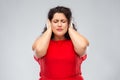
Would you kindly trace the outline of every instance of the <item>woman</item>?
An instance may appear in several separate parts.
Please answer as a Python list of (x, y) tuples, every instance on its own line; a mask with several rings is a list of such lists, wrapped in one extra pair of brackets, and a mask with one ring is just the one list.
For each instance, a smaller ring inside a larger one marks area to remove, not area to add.
[(76, 31), (75, 27), (71, 21), (72, 15), (71, 11), (69, 8), (62, 6), (57, 6), (57, 7), (50, 9), (49, 13), (48, 14), (48, 18), (47, 27), (45, 27), (45, 28), (42, 35), (41, 36), (37, 38), (32, 47), (33, 51), (35, 51), (36, 54), (34, 58), (35, 58), (40, 65), (40, 71), (41, 69), (40, 75), (40, 79), (38, 80), (83, 80), (81, 73), (81, 65), (82, 61), (86, 58), (86, 54), (85, 53), (86, 49), (89, 44), (88, 40), (83, 36)]

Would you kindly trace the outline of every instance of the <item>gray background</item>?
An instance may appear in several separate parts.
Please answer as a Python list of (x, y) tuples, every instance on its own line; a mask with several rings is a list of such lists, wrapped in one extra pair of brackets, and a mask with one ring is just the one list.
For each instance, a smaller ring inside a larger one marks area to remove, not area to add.
[(47, 19), (47, 14), (49, 9), (58, 5), (62, 5), (71, 8), (71, 9), (73, 13), (74, 21), (77, 26), (78, 32), (82, 34), (89, 39), (90, 43), (90, 45), (87, 51), (88, 56), (87, 60), (83, 63), (82, 68), (83, 75), (85, 79), (86, 80), (120, 80), (120, 46), (120, 34), (120, 0), (42, 0), (0, 0), (0, 80), (38, 80), (39, 76), (39, 66), (35, 60), (33, 58), (33, 54), (31, 47), (36, 37), (41, 34), (42, 31)]

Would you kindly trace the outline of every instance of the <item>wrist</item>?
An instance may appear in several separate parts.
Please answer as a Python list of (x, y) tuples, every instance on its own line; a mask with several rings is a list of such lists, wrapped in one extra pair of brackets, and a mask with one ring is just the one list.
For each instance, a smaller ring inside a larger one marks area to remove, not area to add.
[(73, 27), (69, 27), (68, 31), (69, 29), (69, 31), (73, 29)]
[(48, 31), (52, 33), (52, 31), (51, 27), (48, 27), (47, 30)]

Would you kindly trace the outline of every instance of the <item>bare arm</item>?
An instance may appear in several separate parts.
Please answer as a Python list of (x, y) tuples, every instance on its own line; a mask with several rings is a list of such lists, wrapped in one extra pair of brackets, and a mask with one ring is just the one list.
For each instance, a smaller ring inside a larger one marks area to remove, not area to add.
[(73, 29), (74, 28), (70, 26), (68, 32), (72, 41), (72, 44), (73, 42), (75, 52), (80, 56), (82, 56), (85, 52), (88, 45), (89, 47), (89, 43), (87, 39), (83, 36)]
[(41, 36), (37, 38), (32, 46), (32, 50), (35, 51), (36, 55), (36, 57), (40, 58), (44, 56), (46, 54), (49, 44), (51, 37), (52, 32), (50, 24), (50, 22), (47, 23), (49, 27), (48, 28)]

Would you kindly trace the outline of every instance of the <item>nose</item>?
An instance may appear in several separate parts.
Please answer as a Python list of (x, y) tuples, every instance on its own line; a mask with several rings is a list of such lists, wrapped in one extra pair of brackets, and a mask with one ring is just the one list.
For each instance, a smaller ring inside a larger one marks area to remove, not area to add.
[(58, 27), (61, 27), (62, 25), (62, 23), (60, 22), (58, 22)]

